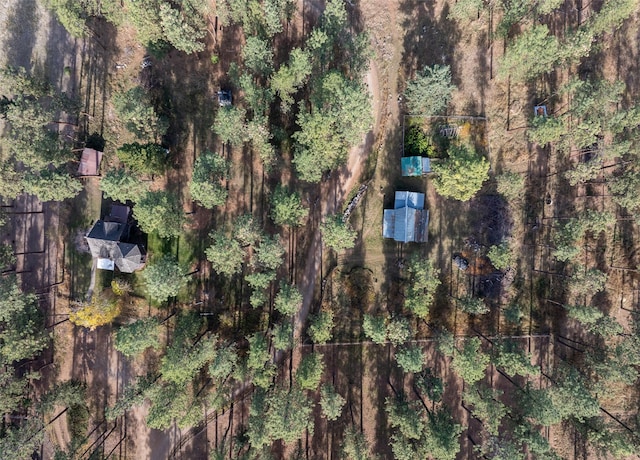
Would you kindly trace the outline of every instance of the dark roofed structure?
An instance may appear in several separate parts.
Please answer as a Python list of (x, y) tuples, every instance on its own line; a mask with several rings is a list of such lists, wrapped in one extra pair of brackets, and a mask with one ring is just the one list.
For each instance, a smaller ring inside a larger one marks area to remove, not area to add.
[(92, 256), (97, 259), (97, 268), (112, 271), (117, 267), (121, 272), (130, 273), (143, 267), (145, 262), (145, 250), (139, 245), (127, 242), (129, 235), (129, 227), (128, 220), (130, 208), (126, 206), (113, 205), (110, 214), (103, 220), (98, 220), (89, 232), (86, 237)]
[(424, 209), (424, 201), (425, 195), (421, 193), (404, 191), (396, 191), (394, 205), (394, 209), (385, 209), (383, 217), (383, 236), (386, 238), (391, 238), (399, 242), (426, 242), (428, 238), (428, 229), (429, 211)]
[(115, 264), (121, 272), (130, 273), (142, 268), (144, 265), (145, 259), (145, 255), (138, 245), (130, 243), (124, 243), (120, 242), (117, 247), (118, 251), (116, 255)]
[(106, 220), (113, 222), (118, 222), (124, 224), (128, 223), (128, 218), (130, 213), (130, 209), (128, 206), (122, 205), (113, 204), (111, 207), (110, 213)]

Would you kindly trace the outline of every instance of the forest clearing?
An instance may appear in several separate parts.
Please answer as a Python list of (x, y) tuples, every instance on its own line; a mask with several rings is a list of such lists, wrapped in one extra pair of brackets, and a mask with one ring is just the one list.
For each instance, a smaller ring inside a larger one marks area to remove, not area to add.
[(0, 264), (0, 406), (0, 459), (496, 459), (640, 459), (640, 286), (638, 246), (640, 239), (640, 9), (637, 0), (130, 0), (9, 0), (0, 6)]

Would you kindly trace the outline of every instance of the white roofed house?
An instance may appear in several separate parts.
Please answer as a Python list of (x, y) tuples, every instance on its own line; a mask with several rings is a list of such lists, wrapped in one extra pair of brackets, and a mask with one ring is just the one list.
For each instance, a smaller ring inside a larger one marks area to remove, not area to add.
[(425, 196), (423, 193), (403, 191), (395, 191), (394, 209), (385, 209), (383, 219), (383, 236), (402, 243), (415, 242), (426, 242), (428, 238), (428, 229), (429, 211), (424, 209), (424, 200)]

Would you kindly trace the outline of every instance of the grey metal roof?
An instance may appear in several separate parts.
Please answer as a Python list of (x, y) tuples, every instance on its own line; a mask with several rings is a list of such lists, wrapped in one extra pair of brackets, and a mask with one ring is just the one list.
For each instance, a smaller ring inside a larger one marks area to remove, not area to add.
[(428, 210), (424, 210), (424, 194), (414, 192), (398, 191), (395, 195), (395, 209), (388, 209), (384, 210), (383, 221), (383, 236), (386, 238), (392, 238), (399, 242), (426, 242), (428, 235), (427, 231), (429, 214)]
[(383, 223), (383, 238), (394, 238), (395, 232), (395, 217), (396, 215), (395, 210), (388, 209), (384, 210)]
[(99, 269), (113, 271), (114, 269), (114, 261), (110, 259), (106, 258), (98, 258), (97, 261), (96, 267)]
[(416, 209), (423, 209), (425, 196), (423, 193), (403, 191), (396, 191), (395, 196), (394, 208), (397, 209), (407, 206), (408, 207)]

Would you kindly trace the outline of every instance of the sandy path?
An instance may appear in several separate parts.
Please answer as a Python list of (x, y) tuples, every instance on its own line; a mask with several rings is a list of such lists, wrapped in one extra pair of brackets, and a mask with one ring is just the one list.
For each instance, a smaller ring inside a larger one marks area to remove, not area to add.
[[(372, 109), (374, 116), (373, 128), (365, 137), (362, 144), (354, 147), (350, 150), (347, 164), (340, 170), (338, 174), (334, 174), (332, 180), (323, 183), (321, 187), (321, 220), (340, 209), (349, 192), (358, 184), (363, 165), (366, 161), (380, 127), (380, 99), (378, 72), (377, 64), (372, 60), (367, 74), (365, 78), (372, 100)], [(321, 243), (321, 234), (318, 228), (314, 234), (306, 258), (308, 262), (298, 286), (303, 294), (303, 303), (295, 318), (294, 331), (294, 343), (299, 343), (305, 323), (313, 302), (317, 279), (321, 269), (322, 258)], [(300, 353), (299, 348), (295, 354)]]

